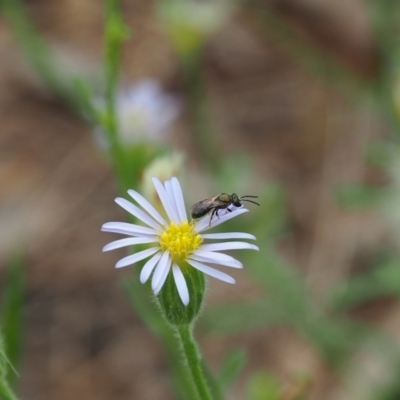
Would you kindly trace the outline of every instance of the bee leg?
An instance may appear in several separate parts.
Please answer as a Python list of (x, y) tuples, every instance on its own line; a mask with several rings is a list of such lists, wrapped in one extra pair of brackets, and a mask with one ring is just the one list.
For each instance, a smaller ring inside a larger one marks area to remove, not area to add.
[(211, 227), (212, 217), (213, 219), (214, 214), (217, 214), (218, 217), (218, 208), (214, 208), (211, 214), (210, 220), (209, 223), (209, 227)]

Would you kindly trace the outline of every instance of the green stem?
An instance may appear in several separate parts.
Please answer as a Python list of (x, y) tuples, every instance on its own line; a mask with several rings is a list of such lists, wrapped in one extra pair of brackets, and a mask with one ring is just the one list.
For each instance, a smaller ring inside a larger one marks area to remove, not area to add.
[(7, 383), (2, 379), (0, 379), (0, 399), (3, 400), (18, 400), (18, 399), (14, 393), (12, 391)]
[[(129, 155), (120, 144), (118, 122), (115, 103), (119, 84), (122, 44), (126, 36), (127, 30), (123, 22), (118, 0), (105, 0), (105, 46), (104, 63), (106, 110), (106, 118), (101, 122), (107, 135), (110, 146), (110, 154), (119, 188), (120, 194), (125, 193), (128, 188), (137, 186), (141, 169), (136, 168), (139, 163), (142, 167), (143, 162), (138, 162), (139, 156), (143, 157), (143, 151), (134, 158), (134, 162), (130, 162)], [(182, 393), (181, 398), (194, 398), (195, 394), (185, 368), (179, 363), (177, 340), (172, 331), (156, 309), (148, 302), (149, 294), (144, 286), (140, 284), (138, 270), (136, 269), (135, 278), (130, 282), (126, 282), (124, 286), (135, 310), (147, 325), (164, 345), (173, 373), (176, 389)], [(136, 222), (133, 216), (129, 215), (129, 222)]]
[(118, 0), (105, 0), (105, 56), (104, 60), (105, 78), (106, 117), (103, 122), (108, 138), (110, 146), (110, 153), (121, 193), (125, 192), (130, 187), (129, 170), (129, 163), (118, 138), (118, 130), (119, 130), (115, 104), (116, 94), (118, 90), (121, 60), (122, 44), (126, 36), (127, 31), (122, 19), (121, 13)]
[(212, 396), (209, 388), (206, 382), (204, 374), (202, 368), (201, 357), (193, 336), (190, 325), (182, 325), (180, 326), (176, 326), (176, 329), (180, 343), (181, 343), (184, 359), (193, 383), (196, 389), (199, 399), (204, 400), (212, 400)]
[(2, 295), (1, 302), (1, 311), (0, 322), (2, 329), (2, 334), (0, 338), (0, 357), (5, 357), (5, 378), (11, 387), (15, 387), (18, 376), (15, 370), (19, 365), (21, 359), (22, 353), (24, 318), (25, 272), (25, 261), (23, 249), (21, 248), (15, 250), (11, 257), (9, 264), (7, 267), (5, 278), (5, 284)]
[(396, 81), (398, 77), (400, 67), (399, 56), (398, 35), (396, 34), (400, 9), (398, 1), (394, 0), (388, 0), (383, 2), (367, 1), (371, 29), (376, 48), (378, 64), (376, 89), (375, 93), (381, 113), (386, 116), (388, 121), (390, 122), (397, 137), (400, 138), (400, 120), (393, 94)]

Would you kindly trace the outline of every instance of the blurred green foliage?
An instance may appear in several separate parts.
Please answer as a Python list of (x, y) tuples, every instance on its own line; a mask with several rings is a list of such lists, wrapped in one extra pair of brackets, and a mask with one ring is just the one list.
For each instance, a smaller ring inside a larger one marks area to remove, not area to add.
[[(216, 135), (202, 62), (204, 45), (212, 33), (202, 32), (187, 24), (190, 20), (181, 18), (179, 1), (160, 1), (159, 14), (175, 46), (185, 86), (193, 137), (212, 188), (217, 193), (232, 188), (243, 196), (256, 185), (261, 207), (241, 219), (241, 229), (256, 234), (261, 251), (242, 254), (242, 260), (259, 291), (249, 300), (216, 305), (205, 310), (200, 326), (202, 334), (232, 335), (241, 332), (278, 326), (289, 326), (307, 341), (334, 370), (341, 372), (357, 350), (367, 351), (371, 341), (379, 350), (379, 357), (389, 359), (390, 352), (395, 372), (400, 371), (399, 345), (367, 325), (352, 320), (348, 314), (353, 308), (380, 297), (389, 295), (398, 297), (400, 293), (400, 265), (398, 249), (395, 244), (369, 266), (367, 271), (339, 283), (327, 293), (323, 302), (316, 302), (304, 276), (276, 251), (276, 241), (291, 230), (286, 211), (286, 194), (280, 183), (266, 182), (253, 174), (254, 168), (248, 156), (241, 154), (225, 155)], [(392, 126), (393, 138), (387, 143), (375, 143), (367, 157), (385, 172), (389, 181), (383, 186), (371, 186), (360, 182), (343, 185), (337, 188), (333, 196), (340, 207), (379, 212), (393, 222), (400, 211), (400, 153), (397, 141), (400, 134), (399, 112), (395, 103), (393, 92), (400, 75), (399, 21), (400, 1), (369, 1), (370, 23), (377, 54), (377, 68), (374, 76), (367, 78), (358, 75), (338, 62), (313, 43), (299, 36), (283, 18), (260, 1), (246, 1), (242, 7), (243, 15), (264, 33), (271, 37), (300, 65), (329, 84), (344, 91), (356, 102), (373, 101), (375, 108)], [(151, 143), (125, 149), (119, 141), (115, 99), (119, 83), (122, 45), (129, 33), (117, 0), (105, 0), (104, 76), (103, 83), (107, 106), (104, 114), (97, 113), (91, 103), (95, 90), (83, 77), (64, 76), (54, 59), (51, 49), (31, 21), (21, 0), (0, 0), (1, 11), (28, 59), (45, 84), (80, 115), (88, 118), (90, 123), (103, 127), (107, 133), (110, 146), (110, 158), (121, 193), (125, 194), (127, 188), (137, 188), (144, 170), (158, 156), (170, 149)], [(24, 283), (24, 272), (22, 258), (17, 255), (8, 270), (2, 302), (2, 323), (3, 339), (0, 350), (2, 396), (6, 399), (14, 399), (7, 382), (14, 388), (17, 376), (12, 366), (18, 367), (22, 347)], [(181, 361), (176, 338), (150, 302), (150, 290), (138, 282), (137, 269), (132, 278), (123, 281), (123, 287), (134, 309), (164, 346), (172, 372), (172, 383), (178, 399), (196, 398)], [(243, 350), (232, 350), (222, 362), (217, 379), (204, 364), (215, 398), (222, 398), (221, 392), (228, 392), (244, 367), (247, 357)], [(282, 392), (281, 382), (272, 373), (263, 371), (252, 375), (246, 387), (245, 398), (249, 400), (280, 400)], [(399, 398), (399, 381), (373, 392), (374, 399), (390, 400)], [(230, 220), (224, 228), (233, 230), (236, 222)], [(302, 391), (297, 399), (308, 398)], [(182, 30), (190, 34), (182, 36)]]
[(247, 385), (246, 395), (245, 398), (249, 400), (280, 400), (280, 384), (276, 377), (269, 373), (264, 371), (259, 372), (254, 374), (250, 379)]
[(16, 388), (19, 376), (17, 372), (22, 354), (24, 338), (23, 334), (24, 330), (24, 309), (25, 287), (25, 262), (22, 250), (17, 250), (13, 255), (10, 260), (6, 273), (1, 301), (0, 328), (0, 397), (7, 400), (16, 399), (11, 388)]
[(245, 350), (240, 348), (233, 348), (227, 353), (222, 361), (218, 375), (218, 380), (222, 390), (227, 391), (229, 390), (239, 376), (243, 369), (247, 361), (247, 355)]

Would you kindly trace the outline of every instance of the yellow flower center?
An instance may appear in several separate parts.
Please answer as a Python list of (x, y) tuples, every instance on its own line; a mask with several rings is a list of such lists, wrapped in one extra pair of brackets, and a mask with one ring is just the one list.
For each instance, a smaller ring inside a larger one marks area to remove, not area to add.
[(182, 266), (184, 262), (191, 253), (199, 248), (203, 241), (202, 237), (195, 231), (193, 224), (186, 221), (178, 225), (172, 222), (159, 236), (159, 243), (162, 251), (168, 251), (174, 263)]

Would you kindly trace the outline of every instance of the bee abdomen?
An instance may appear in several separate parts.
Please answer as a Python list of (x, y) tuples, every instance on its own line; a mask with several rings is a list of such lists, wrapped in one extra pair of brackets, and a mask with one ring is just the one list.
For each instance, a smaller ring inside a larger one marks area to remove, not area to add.
[(210, 210), (208, 207), (194, 206), (192, 210), (191, 211), (191, 217), (195, 219), (201, 218), (202, 217), (206, 215)]

